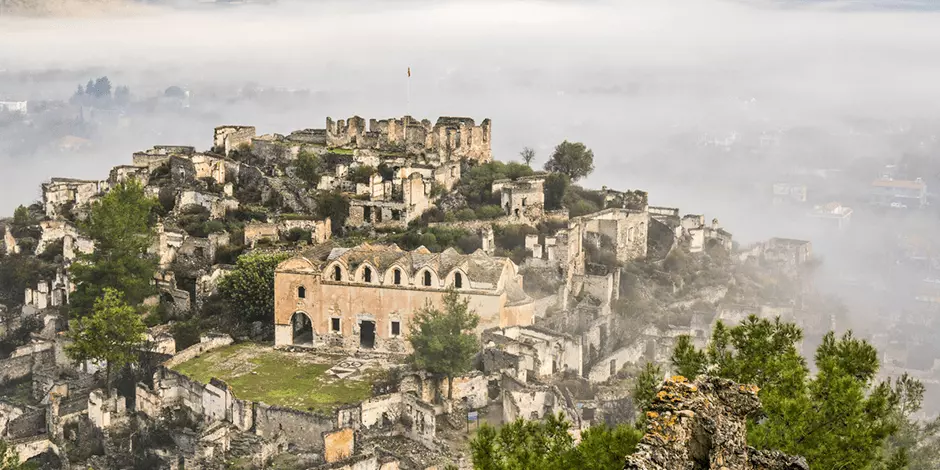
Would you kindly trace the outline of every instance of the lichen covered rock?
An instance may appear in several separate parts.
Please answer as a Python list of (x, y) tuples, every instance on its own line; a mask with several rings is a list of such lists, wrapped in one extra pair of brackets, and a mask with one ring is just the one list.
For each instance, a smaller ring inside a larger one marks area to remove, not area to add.
[(681, 376), (676, 376), (665, 381), (649, 407), (647, 431), (636, 452), (627, 459), (625, 470), (681, 470), (685, 469), (758, 470), (807, 470), (808, 466), (803, 458), (787, 456), (778, 452), (758, 451), (746, 445), (746, 417), (760, 409), (757, 386), (738, 384), (729, 380), (703, 376), (692, 382)]

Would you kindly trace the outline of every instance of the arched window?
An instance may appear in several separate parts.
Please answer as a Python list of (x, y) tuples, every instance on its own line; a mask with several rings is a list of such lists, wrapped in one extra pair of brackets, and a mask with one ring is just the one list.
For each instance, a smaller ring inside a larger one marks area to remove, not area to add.
[(341, 269), (339, 266), (335, 266), (334, 269), (334, 276), (333, 276), (335, 281), (341, 281), (342, 279), (342, 274)]
[(454, 287), (458, 289), (462, 288), (462, 274), (458, 272), (456, 272), (454, 276)]
[(428, 270), (424, 272), (424, 277), (423, 282), (424, 286), (431, 286), (431, 274)]
[(363, 275), (364, 282), (369, 283), (373, 282), (372, 281), (372, 272), (371, 268), (367, 266), (367, 267), (364, 268)]
[(297, 294), (298, 298), (303, 299), (304, 299), (306, 295), (306, 291), (305, 287), (301, 286), (299, 288), (298, 286)]
[(393, 272), (393, 281), (395, 285), (400, 285), (401, 283), (401, 270), (396, 268)]

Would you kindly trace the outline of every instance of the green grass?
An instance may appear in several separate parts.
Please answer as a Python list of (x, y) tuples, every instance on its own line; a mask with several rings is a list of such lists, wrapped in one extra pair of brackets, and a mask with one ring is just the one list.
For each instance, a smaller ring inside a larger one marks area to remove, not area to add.
[(331, 153), (341, 155), (353, 155), (355, 151), (354, 149), (332, 148), (334, 149), (329, 149), (328, 152)]
[(325, 374), (332, 364), (318, 364), (305, 361), (302, 354), (295, 354), (268, 349), (252, 343), (244, 343), (217, 349), (175, 367), (177, 371), (195, 380), (206, 383), (213, 377), (223, 380), (231, 387), (238, 398), (302, 410), (329, 412), (341, 405), (359, 402), (371, 396), (371, 383), (369, 374), (359, 379), (336, 379)]

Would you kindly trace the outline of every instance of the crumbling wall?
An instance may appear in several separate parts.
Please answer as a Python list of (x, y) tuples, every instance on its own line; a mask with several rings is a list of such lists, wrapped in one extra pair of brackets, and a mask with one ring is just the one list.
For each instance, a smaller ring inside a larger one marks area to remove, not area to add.
[(234, 341), (231, 336), (223, 334), (205, 334), (200, 337), (200, 343), (194, 345), (179, 352), (169, 360), (163, 364), (166, 368), (171, 368), (188, 361), (209, 351), (232, 344)]
[(345, 428), (332, 432), (328, 432), (323, 435), (324, 445), (325, 449), (324, 454), (324, 460), (329, 463), (334, 463), (351, 457), (355, 449), (355, 433), (353, 429), (349, 428)]
[(252, 140), (256, 135), (256, 129), (252, 126), (221, 126), (215, 128), (214, 133), (213, 148), (227, 156), (234, 150), (243, 144), (250, 145)]
[(18, 380), (28, 376), (31, 373), (33, 365), (36, 359), (33, 355), (19, 355), (0, 360), (0, 384), (4, 384), (8, 382)]
[(325, 416), (292, 409), (257, 403), (255, 407), (255, 431), (258, 436), (270, 439), (281, 437), (289, 443), (306, 450), (317, 452), (321, 452), (325, 449), (323, 437), (324, 433), (334, 430), (336, 425), (335, 420), (332, 416)]
[(244, 245), (249, 247), (254, 248), (259, 240), (266, 239), (272, 242), (278, 241), (279, 235), (278, 225), (274, 223), (251, 222), (244, 227)]
[(519, 178), (515, 180), (498, 180), (493, 182), (492, 191), (501, 193), (501, 206), (509, 219), (517, 223), (534, 223), (539, 221), (544, 213), (544, 175), (531, 176)]
[(42, 435), (47, 433), (47, 424), (46, 407), (41, 408), (32, 409), (23, 413), (17, 417), (8, 421), (5, 433), (3, 437), (10, 440), (21, 439)]
[(51, 182), (42, 184), (43, 202), (46, 215), (51, 218), (60, 218), (69, 207), (78, 208), (90, 202), (108, 187), (108, 183), (104, 181), (83, 180), (64, 178), (52, 178)]
[(702, 376), (692, 383), (680, 375), (665, 381), (649, 407), (646, 432), (635, 453), (626, 458), (625, 470), (666, 470), (707, 468), (735, 470), (769, 469), (792, 470), (809, 470), (804, 459), (773, 452), (758, 451), (747, 446), (746, 433), (746, 418), (760, 408), (757, 386), (737, 384), (729, 380)]
[(226, 214), (229, 210), (233, 210), (239, 208), (239, 200), (232, 198), (223, 198), (214, 194), (202, 193), (191, 190), (183, 190), (177, 196), (176, 207), (181, 209), (191, 205), (201, 206), (209, 211), (212, 218), (217, 219), (224, 218)]

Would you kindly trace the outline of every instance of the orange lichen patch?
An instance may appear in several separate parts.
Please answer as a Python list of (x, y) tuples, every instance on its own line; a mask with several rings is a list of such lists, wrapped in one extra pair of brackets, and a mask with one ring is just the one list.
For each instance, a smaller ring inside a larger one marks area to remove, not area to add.
[(654, 411), (650, 411), (646, 413), (647, 418), (650, 419), (654, 419), (658, 417), (659, 415), (659, 413)]
[(676, 376), (672, 376), (670, 380), (677, 383), (687, 383), (688, 379), (683, 376), (679, 375), (674, 375)]

